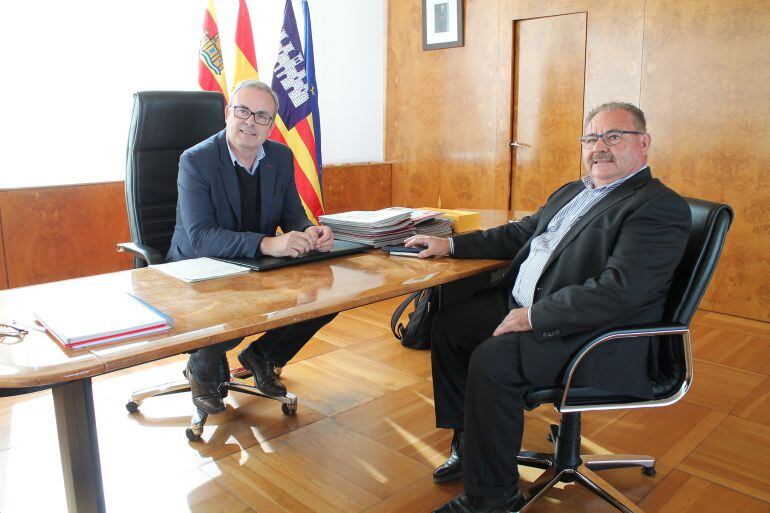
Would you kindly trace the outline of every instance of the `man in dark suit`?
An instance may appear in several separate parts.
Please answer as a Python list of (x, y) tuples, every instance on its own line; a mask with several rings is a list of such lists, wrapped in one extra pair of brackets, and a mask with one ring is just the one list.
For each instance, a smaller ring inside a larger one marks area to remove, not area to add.
[[(513, 260), (500, 282), (469, 300), (444, 307), (434, 317), (432, 333), (432, 359), (437, 427), (455, 429), (449, 459), (434, 471), (434, 481), (443, 482), (463, 476), (465, 492), (439, 508), (434, 513), (493, 513), (519, 509), (525, 502), (519, 490), (515, 457), (520, 449), (523, 430), (523, 397), (533, 387), (559, 384), (571, 355), (595, 335), (617, 326), (649, 323), (661, 320), (667, 291), (684, 250), (690, 227), (690, 211), (683, 199), (652, 176), (646, 160), (651, 141), (642, 111), (630, 104), (612, 103), (600, 106), (588, 115), (581, 140), (587, 177), (560, 187), (534, 215), (504, 226), (445, 239), (415, 236), (406, 245), (427, 245), (419, 257), (452, 255), (457, 258), (496, 258)], [(575, 384), (647, 398), (652, 396), (651, 381), (638, 363), (648, 361), (651, 341), (636, 339), (612, 344), (586, 360)]]
[[(178, 181), (178, 200), (175, 230), (167, 257), (169, 261), (200, 257), (241, 257), (278, 256), (297, 257), (312, 250), (327, 251), (333, 246), (333, 236), (331, 228), (313, 225), (305, 213), (295, 185), (293, 155), (288, 147), (266, 139), (273, 127), (279, 99), (266, 83), (248, 79), (237, 86), (226, 109), (226, 129), (185, 151), (180, 158)], [(284, 396), (287, 390), (275, 374), (275, 366), (284, 366), (319, 329), (335, 316), (331, 315), (269, 331), (239, 354), (240, 363), (253, 373), (256, 386), (269, 396)], [(235, 339), (199, 349), (191, 355), (185, 373), (191, 385), (194, 405), (207, 413), (218, 413), (225, 409), (217, 387), (227, 379), (226, 351), (236, 346), (243, 339)], [(280, 225), (283, 235), (275, 235)]]

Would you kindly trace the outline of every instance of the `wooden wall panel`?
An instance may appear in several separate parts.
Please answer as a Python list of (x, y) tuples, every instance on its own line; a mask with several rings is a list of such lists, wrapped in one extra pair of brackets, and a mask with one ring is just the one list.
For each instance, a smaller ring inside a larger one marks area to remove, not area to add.
[(393, 200), (395, 204), (407, 206), (483, 206), (494, 193), (493, 169), (495, 140), (491, 137), (497, 120), (495, 99), (497, 40), (494, 33), (497, 20), (497, 3), (489, 0), (465, 0), (465, 47), (429, 51), (422, 51), (422, 1), (388, 1), (388, 65), (386, 127), (386, 159), (393, 164)]
[(2, 221), (8, 281), (9, 287), (14, 287), (108, 272), (132, 267), (131, 259), (115, 252), (115, 243), (129, 240), (123, 182), (43, 188), (23, 189), (2, 191)]
[(323, 167), (323, 184), (325, 211), (330, 214), (352, 210), (375, 210), (392, 206), (391, 165), (387, 163), (364, 163), (328, 166)]
[(734, 208), (736, 217), (720, 265), (703, 304), (704, 308), (755, 319), (770, 320), (770, 125), (770, 3), (730, 0), (718, 2), (647, 0), (644, 69), (641, 104), (648, 116), (652, 137), (651, 164), (656, 175), (682, 194), (727, 203)]
[(721, 265), (703, 305), (716, 311), (770, 321), (770, 265), (770, 201), (768, 115), (770, 71), (767, 1), (729, 0), (722, 2), (647, 0), (545, 0), (537, 2), (522, 0), (465, 0), (465, 47), (427, 52), (421, 51), (420, 2), (388, 1), (388, 57), (385, 158), (393, 162), (393, 198), (395, 204), (458, 206), (473, 208), (505, 208), (510, 194), (510, 159), (513, 20), (586, 12), (588, 19), (584, 112), (605, 101), (618, 100), (640, 104), (647, 112), (653, 140), (651, 159), (654, 173), (683, 194), (732, 203), (738, 216)]

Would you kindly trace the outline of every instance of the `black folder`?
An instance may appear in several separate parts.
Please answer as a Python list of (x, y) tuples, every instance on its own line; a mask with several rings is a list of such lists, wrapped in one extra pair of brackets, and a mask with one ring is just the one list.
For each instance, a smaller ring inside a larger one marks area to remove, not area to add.
[(257, 258), (215, 258), (219, 260), (250, 268), (256, 271), (262, 271), (289, 266), (351, 254), (363, 251), (372, 247), (368, 245), (338, 240), (335, 240), (331, 249), (327, 252), (312, 251), (296, 258), (286, 257), (277, 257), (265, 256)]

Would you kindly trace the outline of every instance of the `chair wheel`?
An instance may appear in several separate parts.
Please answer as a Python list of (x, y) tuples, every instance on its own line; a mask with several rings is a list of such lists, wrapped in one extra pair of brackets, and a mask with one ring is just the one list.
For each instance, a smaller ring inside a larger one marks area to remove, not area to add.
[(295, 405), (282, 404), (281, 409), (284, 415), (288, 416), (292, 416), (296, 414), (297, 406)]
[(652, 467), (642, 467), (642, 473), (647, 476), (652, 477), (656, 476), (656, 470), (654, 466), (650, 466)]
[(138, 404), (137, 403), (133, 401), (128, 401), (125, 406), (128, 412), (132, 414), (137, 412), (139, 408)]
[(200, 440), (200, 435), (194, 433), (193, 429), (191, 428), (187, 428), (185, 432), (185, 434), (187, 438), (190, 442), (194, 442)]

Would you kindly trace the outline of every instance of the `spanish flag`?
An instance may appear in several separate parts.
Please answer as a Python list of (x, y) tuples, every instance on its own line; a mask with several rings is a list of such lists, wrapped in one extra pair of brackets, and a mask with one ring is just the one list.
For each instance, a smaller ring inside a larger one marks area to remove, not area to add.
[(204, 15), (203, 32), (200, 43), (200, 54), (198, 80), (201, 89), (205, 91), (216, 91), (222, 93), (227, 102), (227, 91), (226, 80), (224, 72), (224, 66), (214, 5), (213, 0), (209, 0), (207, 9)]
[(283, 25), (280, 35), (279, 49), (272, 80), (272, 88), (279, 98), (279, 109), (270, 138), (288, 145), (294, 153), (295, 178), (297, 188), (309, 218), (315, 222), (324, 213), (322, 199), (320, 175), (317, 171), (316, 140), (314, 135), (311, 96), (303, 53), (291, 0), (286, 0)]
[(239, 4), (235, 37), (236, 48), (235, 63), (235, 85), (244, 80), (251, 79), (258, 80), (258, 71), (252, 30), (249, 13), (245, 0), (239, 0)]

